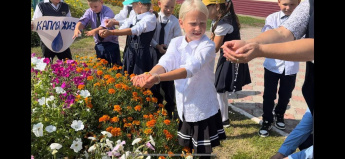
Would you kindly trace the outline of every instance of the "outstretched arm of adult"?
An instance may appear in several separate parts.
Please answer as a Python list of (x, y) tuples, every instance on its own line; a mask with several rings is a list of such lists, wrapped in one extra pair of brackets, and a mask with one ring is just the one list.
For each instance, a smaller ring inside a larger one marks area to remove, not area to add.
[(266, 44), (274, 43), (278, 43), (290, 41), (294, 40), (294, 36), (293, 35), (289, 30), (282, 26), (275, 29), (272, 29), (264, 32), (260, 34), (254, 38), (250, 39), (246, 41), (242, 40), (234, 40), (225, 42), (221, 47), (222, 48), (223, 48), (224, 53), (224, 57), (232, 61), (236, 61), (236, 57), (235, 59), (232, 55), (236, 50), (249, 43)]
[(314, 60), (314, 38), (306, 38), (304, 39), (296, 40), (287, 42), (268, 44), (248, 43), (235, 51), (227, 48), (224, 49), (224, 52), (227, 52), (230, 56), (226, 58), (229, 58), (232, 62), (246, 63), (257, 57), (262, 57), (278, 59), (289, 61), (310, 61)]

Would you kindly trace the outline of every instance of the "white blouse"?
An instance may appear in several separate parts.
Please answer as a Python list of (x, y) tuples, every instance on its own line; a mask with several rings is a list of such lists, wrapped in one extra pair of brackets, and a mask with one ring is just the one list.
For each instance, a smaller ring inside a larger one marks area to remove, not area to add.
[[(218, 112), (219, 106), (217, 99), (217, 93), (214, 85), (215, 79), (214, 69), (215, 59), (215, 43), (209, 39), (206, 35), (203, 35), (200, 40), (195, 40), (188, 43), (185, 39), (185, 36), (179, 36), (171, 40), (169, 46), (165, 55), (161, 57), (157, 65), (164, 67), (167, 72), (180, 68), (185, 68), (187, 72), (187, 77), (183, 79), (174, 80), (175, 87), (176, 101), (179, 118), (188, 122), (197, 122), (208, 118), (214, 115)], [(185, 118), (181, 118), (183, 114)]]

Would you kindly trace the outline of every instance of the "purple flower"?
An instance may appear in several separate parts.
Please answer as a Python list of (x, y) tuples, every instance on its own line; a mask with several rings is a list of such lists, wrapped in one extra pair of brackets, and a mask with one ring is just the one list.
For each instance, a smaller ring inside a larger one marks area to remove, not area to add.
[(155, 151), (154, 146), (153, 148), (153, 144), (152, 146), (150, 142), (147, 142), (146, 145), (147, 147)]

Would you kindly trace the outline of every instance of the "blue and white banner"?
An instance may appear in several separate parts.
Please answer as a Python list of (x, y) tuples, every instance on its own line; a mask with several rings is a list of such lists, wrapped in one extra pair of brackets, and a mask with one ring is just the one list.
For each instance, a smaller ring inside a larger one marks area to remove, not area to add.
[(48, 48), (54, 52), (59, 53), (60, 53), (66, 50), (74, 41), (72, 38), (74, 34), (74, 30), (77, 23), (79, 19), (77, 18), (70, 17), (52, 16), (42, 16), (44, 17), (36, 18), (33, 22), (33, 30), (31, 31), (36, 31), (42, 41)]

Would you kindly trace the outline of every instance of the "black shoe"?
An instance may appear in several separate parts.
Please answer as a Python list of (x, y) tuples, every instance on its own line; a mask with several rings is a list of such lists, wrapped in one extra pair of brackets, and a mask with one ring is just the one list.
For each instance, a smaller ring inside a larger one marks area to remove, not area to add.
[(265, 137), (269, 136), (269, 131), (272, 127), (272, 122), (266, 121), (268, 120), (264, 120), (263, 119), (262, 126), (259, 131), (260, 132), (258, 132), (261, 137)]
[(284, 115), (282, 115), (276, 114), (275, 117), (275, 127), (281, 130), (284, 130), (285, 128)]
[(230, 127), (230, 120), (228, 118), (227, 120), (222, 122), (223, 127), (225, 128)]

